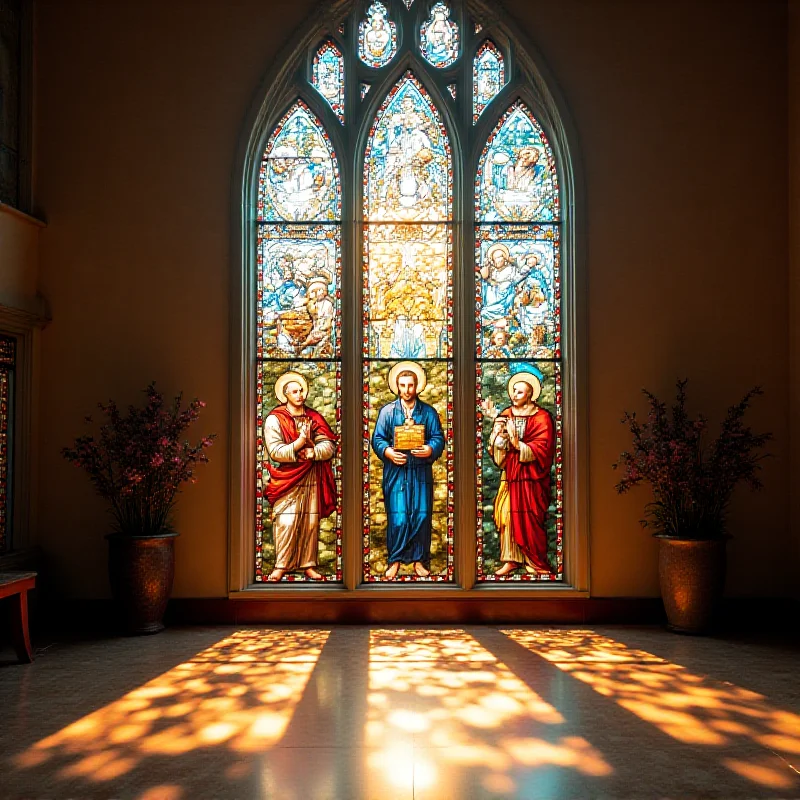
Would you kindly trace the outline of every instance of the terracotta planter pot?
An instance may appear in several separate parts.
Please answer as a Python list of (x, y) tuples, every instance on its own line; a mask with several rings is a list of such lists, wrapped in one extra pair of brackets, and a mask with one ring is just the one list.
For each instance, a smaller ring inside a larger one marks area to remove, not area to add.
[(120, 609), (126, 631), (131, 634), (149, 634), (158, 632), (164, 628), (162, 621), (171, 592), (174, 575), (174, 541), (178, 534), (172, 533), (155, 536), (132, 537), (119, 534), (110, 534), (106, 536), (109, 542), (109, 572), (112, 594)]
[(659, 573), (661, 593), (667, 617), (669, 629), (679, 632), (696, 634), (706, 632), (711, 626), (724, 588), (726, 568), (726, 542), (728, 537), (710, 540), (684, 540), (659, 536)]

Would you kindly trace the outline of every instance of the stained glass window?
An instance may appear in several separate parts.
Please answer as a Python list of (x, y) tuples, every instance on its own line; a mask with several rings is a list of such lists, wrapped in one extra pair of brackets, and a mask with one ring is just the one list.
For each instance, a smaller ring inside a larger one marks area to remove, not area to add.
[(563, 525), (561, 339), (561, 269), (558, 183), (553, 152), (542, 129), (525, 105), (519, 101), (506, 111), (491, 134), (480, 158), (476, 182), (476, 231), (475, 240), (477, 396), (478, 409), (476, 451), (478, 470), (478, 581), (557, 581), (563, 574)]
[(450, 19), (451, 11), (448, 5), (443, 2), (437, 2), (432, 6), (430, 18), (423, 23), (420, 29), (420, 50), (427, 61), (435, 67), (440, 68), (448, 67), (455, 62), (459, 54), (459, 29), (457, 24)]
[(257, 251), (257, 348), (256, 581), (342, 581), (341, 494), (341, 350), (341, 195), (337, 160), (326, 131), (307, 104), (297, 100), (281, 119), (268, 141), (262, 161), (259, 184)]
[(397, 33), (396, 24), (388, 19), (388, 10), (384, 4), (376, 1), (370, 5), (367, 11), (367, 18), (360, 23), (359, 28), (358, 53), (361, 60), (370, 67), (379, 68), (389, 63), (396, 53), (397, 47)]
[(11, 337), (0, 336), (0, 553), (4, 553), (9, 547), (9, 541), (11, 514), (12, 482), (12, 454), (14, 375), (16, 363), (16, 341)]
[[(285, 85), (264, 103), (269, 124), (260, 136), (254, 244), (257, 291), (255, 359), (256, 582), (280, 584), (455, 584), (457, 555), (477, 535), (477, 558), (465, 582), (527, 584), (564, 580), (564, 384), (570, 374), (562, 340), (565, 226), (556, 153), (564, 153), (565, 142), (552, 146), (547, 134), (557, 114), (542, 97), (524, 59), (517, 58), (513, 32), (487, 12), (481, 0), (468, 9), (464, 0), (368, 0), (338, 5), (307, 34), (312, 45), (290, 67), (296, 99), (286, 107)], [(455, 470), (456, 431), (467, 431), (466, 457)], [(464, 230), (462, 210), (473, 207), (475, 228)], [(540, 121), (532, 109), (548, 108)]]
[(344, 123), (344, 60), (342, 54), (333, 42), (329, 40), (322, 44), (315, 54), (312, 69), (312, 83), (319, 91), (342, 123)]
[(363, 554), (364, 580), (449, 581), (453, 579), (452, 372), (452, 154), (444, 124), (426, 89), (409, 71), (393, 87), (382, 104), (370, 130), (365, 158), (364, 237), (364, 457), (369, 467), (364, 476), (364, 531)]
[(475, 56), (473, 64), (473, 123), (476, 123), (482, 112), (505, 84), (505, 63), (502, 55), (498, 49), (492, 42), (487, 40), (481, 44)]
[(25, 104), (26, 87), (24, 78), (26, 41), (23, 22), (23, 8), (21, 2), (3, 2), (0, 6), (0, 196), (0, 202), (20, 208), (21, 185), (26, 162), (21, 152), (24, 145), (22, 133), (25, 120)]

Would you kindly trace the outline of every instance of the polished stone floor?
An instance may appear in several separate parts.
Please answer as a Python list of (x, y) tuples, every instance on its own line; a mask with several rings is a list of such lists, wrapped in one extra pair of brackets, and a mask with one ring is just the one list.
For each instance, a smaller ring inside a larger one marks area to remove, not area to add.
[(12, 663), (12, 651), (0, 651), (0, 798), (126, 798), (170, 800), (204, 798), (278, 798), (285, 800), (380, 798), (531, 798), (800, 797), (800, 648), (782, 639), (683, 638), (657, 628), (469, 627), (457, 628), (172, 628), (154, 637), (37, 643), (37, 661), (28, 667)]

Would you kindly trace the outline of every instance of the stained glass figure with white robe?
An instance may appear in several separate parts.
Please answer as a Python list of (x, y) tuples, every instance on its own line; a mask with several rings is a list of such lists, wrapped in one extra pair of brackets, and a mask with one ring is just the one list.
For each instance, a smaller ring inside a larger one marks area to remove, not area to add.
[(335, 512), (337, 503), (336, 486), (330, 462), (335, 452), (335, 434), (322, 415), (305, 405), (308, 389), (307, 380), (297, 372), (289, 371), (276, 380), (275, 395), (283, 403), (271, 411), (264, 421), (264, 441), (268, 457), (278, 465), (268, 464), (269, 481), (263, 493), (273, 510), (272, 526), (276, 554), (274, 567), (269, 577), (270, 581), (278, 581), (288, 572), (303, 571), (308, 579), (320, 580), (324, 577), (317, 571), (320, 521)]

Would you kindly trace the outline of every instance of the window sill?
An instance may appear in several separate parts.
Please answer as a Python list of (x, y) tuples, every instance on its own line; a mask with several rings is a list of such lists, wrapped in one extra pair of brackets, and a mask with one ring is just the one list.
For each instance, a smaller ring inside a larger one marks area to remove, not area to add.
[(40, 219), (30, 215), (8, 204), (0, 202), (0, 214), (7, 214), (35, 227), (42, 228), (47, 228), (47, 223)]
[(452, 586), (423, 585), (391, 586), (382, 584), (374, 585), (363, 585), (351, 590), (339, 585), (331, 585), (324, 588), (313, 585), (298, 584), (290, 587), (286, 586), (265, 584), (253, 584), (241, 590), (228, 592), (229, 600), (254, 600), (266, 602), (273, 600), (305, 602), (310, 599), (334, 598), (338, 601), (405, 599), (438, 601), (444, 599), (455, 599), (459, 600), (479, 598), (483, 600), (510, 598), (520, 599), (522, 595), (528, 600), (568, 598), (589, 598), (589, 592), (567, 585), (537, 584), (528, 582), (515, 585), (486, 585), (467, 590)]

